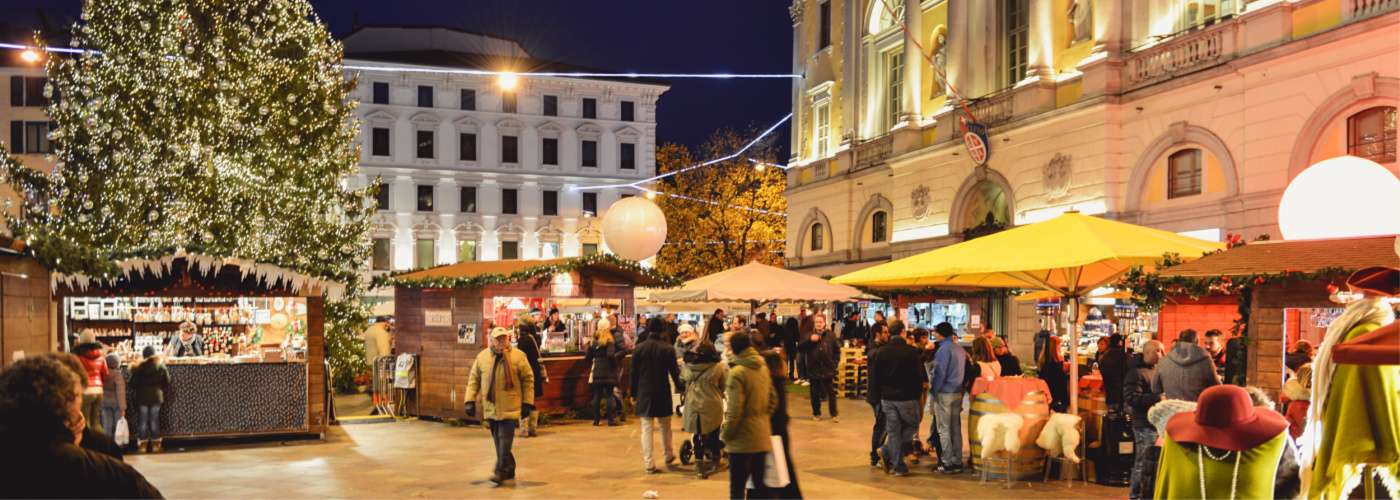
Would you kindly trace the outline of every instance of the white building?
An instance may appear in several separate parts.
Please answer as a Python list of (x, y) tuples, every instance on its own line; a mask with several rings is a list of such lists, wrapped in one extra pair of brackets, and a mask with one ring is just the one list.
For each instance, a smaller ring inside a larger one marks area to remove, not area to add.
[[(49, 100), (43, 94), (43, 89), (48, 80), (43, 60), (25, 61), (18, 50), (0, 50), (0, 95), (9, 96), (0, 105), (0, 139), (12, 157), (27, 166), (45, 172), (52, 172), (54, 164), (50, 155), (55, 144), (48, 140), (48, 131), (52, 125), (45, 110)], [(22, 202), (8, 183), (0, 183), (0, 208), (12, 214), (18, 214)], [(4, 227), (5, 221), (0, 218), (0, 228)]]
[(379, 176), (386, 185), (380, 193), (371, 269), (378, 273), (476, 260), (542, 259), (578, 256), (605, 250), (597, 219), (618, 199), (637, 194), (634, 188), (573, 189), (588, 186), (626, 184), (651, 177), (655, 172), (656, 101), (669, 84), (658, 80), (519, 76), (514, 89), (508, 89), (494, 76), (421, 71), (427, 69), (465, 69), (522, 72), (602, 72), (594, 69), (535, 59), (516, 41), (452, 28), (370, 25), (359, 27), (343, 37), (347, 70), (358, 65), (376, 67), (359, 71), (358, 92), (362, 139), (360, 171), (350, 187), (366, 186)]

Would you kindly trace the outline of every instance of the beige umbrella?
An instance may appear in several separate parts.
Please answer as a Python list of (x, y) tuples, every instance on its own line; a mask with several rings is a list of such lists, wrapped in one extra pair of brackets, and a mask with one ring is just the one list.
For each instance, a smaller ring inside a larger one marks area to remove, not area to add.
[(685, 282), (682, 286), (674, 289), (654, 291), (648, 299), (653, 302), (722, 302), (745, 301), (772, 302), (810, 301), (834, 301), (851, 300), (862, 295), (860, 291), (850, 286), (832, 284), (820, 278), (755, 262)]

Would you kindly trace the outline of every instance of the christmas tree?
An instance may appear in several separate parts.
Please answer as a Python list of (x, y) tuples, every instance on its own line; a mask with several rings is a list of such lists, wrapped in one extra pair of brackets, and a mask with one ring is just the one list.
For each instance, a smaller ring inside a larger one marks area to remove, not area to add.
[[(341, 48), (303, 0), (88, 0), (73, 33), (73, 45), (84, 50), (73, 58), (49, 58), (47, 96), (58, 95), (47, 111), (58, 127), (49, 134), (56, 143), (56, 168), (48, 178), (10, 171), (18, 192), (27, 193), (23, 220), (10, 220), (11, 227), (38, 247), (47, 240), (63, 240), (65, 248), (94, 248), (117, 257), (178, 248), (251, 259), (343, 281), (355, 279), (366, 256), (368, 193), (343, 189), (343, 180), (357, 170), (355, 103), (345, 97), (355, 86), (341, 71)], [(58, 271), (102, 277), (100, 269), (82, 269), (84, 260), (63, 263), (54, 246), (35, 250), (42, 260), (52, 261)]]
[(356, 85), (343, 74), (341, 44), (332, 38), (305, 0), (87, 0), (71, 40), (82, 54), (48, 59), (48, 114), (58, 125), (50, 133), (57, 164), (49, 176), (11, 161), (0, 161), (0, 182), (9, 181), (22, 198), (22, 216), (7, 217), (10, 229), (29, 243), (33, 256), (58, 273), (115, 278), (117, 260), (166, 257), (180, 250), (268, 263), (347, 284), (346, 298), (326, 303), (328, 351), (338, 379), (350, 379), (365, 368), (355, 333), (364, 326), (366, 311), (361, 302), (360, 270), (367, 257), (371, 192), (344, 189), (344, 180), (358, 169), (356, 101), (346, 98)]

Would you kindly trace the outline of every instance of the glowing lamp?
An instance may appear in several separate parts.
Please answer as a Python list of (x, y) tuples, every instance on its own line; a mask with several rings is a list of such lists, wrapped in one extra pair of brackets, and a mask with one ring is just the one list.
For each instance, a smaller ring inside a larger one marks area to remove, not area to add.
[(648, 191), (646, 195), (647, 200), (648, 199), (654, 199), (656, 196), (656, 192), (652, 191)]
[(27, 62), (31, 63), (37, 61), (40, 57), (38, 53), (32, 49), (25, 49), (21, 54), (22, 59)]
[(1278, 218), (1283, 237), (1289, 240), (1355, 237), (1400, 234), (1400, 218), (1397, 214), (1400, 197), (1400, 179), (1384, 167), (1372, 161), (1352, 156), (1345, 156), (1322, 161), (1309, 167), (1290, 183), (1281, 200)]
[(498, 79), (498, 85), (505, 90), (512, 90), (518, 85), (518, 77), (512, 73), (502, 73)]
[(657, 253), (665, 242), (667, 229), (666, 221), (663, 213), (652, 201), (639, 197), (627, 197), (613, 204), (603, 218), (603, 236), (608, 247), (614, 254), (630, 260), (639, 261), (649, 258)]

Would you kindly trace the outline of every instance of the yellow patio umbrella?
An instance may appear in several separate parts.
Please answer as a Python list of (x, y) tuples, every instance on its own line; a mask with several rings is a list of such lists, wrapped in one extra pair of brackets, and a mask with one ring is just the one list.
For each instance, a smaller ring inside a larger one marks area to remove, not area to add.
[[(1184, 260), (1194, 260), (1206, 253), (1224, 249), (1225, 245), (1140, 226), (1084, 215), (1072, 211), (1046, 221), (1027, 225), (836, 277), (831, 283), (879, 288), (901, 288), (946, 285), (993, 287), (1038, 288), (1064, 297), (1065, 306), (1070, 313), (1071, 344), (1078, 353), (1077, 317), (1080, 297), (1112, 282), (1136, 265), (1153, 266), (1167, 253), (1177, 253)], [(1078, 362), (1071, 363), (1071, 382), (1077, 386)], [(1077, 398), (1071, 398), (1071, 413), (1077, 413)]]

